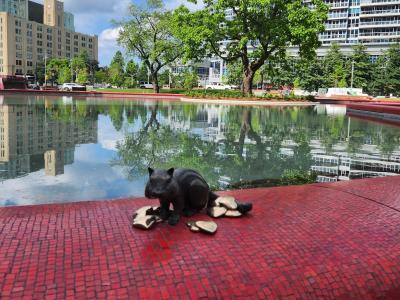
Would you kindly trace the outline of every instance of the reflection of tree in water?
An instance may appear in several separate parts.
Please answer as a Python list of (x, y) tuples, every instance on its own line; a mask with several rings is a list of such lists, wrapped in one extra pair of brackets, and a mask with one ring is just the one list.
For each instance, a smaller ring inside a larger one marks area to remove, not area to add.
[[(350, 155), (359, 153), (366, 144), (377, 145), (384, 156), (389, 157), (399, 148), (400, 129), (351, 119), (351, 125), (344, 116), (317, 115), (313, 108), (290, 108), (286, 107), (272, 108), (226, 107), (163, 103), (157, 102), (151, 103), (126, 101), (122, 102), (116, 101), (92, 105), (79, 101), (71, 106), (59, 104), (47, 108), (48, 115), (59, 119), (75, 118), (78, 123), (88, 118), (96, 118), (100, 114), (109, 116), (113, 125), (117, 131), (124, 130), (125, 139), (117, 145), (118, 154), (110, 164), (123, 167), (126, 171), (128, 178), (132, 180), (146, 175), (148, 166), (159, 168), (179, 167), (192, 168), (202, 173), (214, 188), (222, 188), (220, 180), (235, 184), (240, 182), (267, 179), (276, 182), (288, 171), (294, 170), (305, 174), (309, 172), (313, 163), (311, 142), (318, 141), (322, 147), (319, 151), (328, 154), (334, 154), (338, 145), (343, 145)], [(211, 109), (221, 109), (217, 119), (224, 124), (221, 137), (204, 138), (199, 132), (208, 130), (218, 122), (207, 120)]]

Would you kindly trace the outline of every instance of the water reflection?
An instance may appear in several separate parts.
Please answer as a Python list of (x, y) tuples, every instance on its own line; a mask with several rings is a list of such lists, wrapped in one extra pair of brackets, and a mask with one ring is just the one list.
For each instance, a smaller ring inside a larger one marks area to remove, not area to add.
[(82, 144), (97, 143), (97, 127), (98, 115), (89, 113), (80, 114), (79, 105), (63, 106), (53, 105), (53, 103), (44, 100), (35, 105), (24, 105), (3, 103), (0, 107), (0, 180), (17, 178), (39, 170), (44, 169), (47, 176), (55, 176), (64, 174), (64, 166), (73, 164), (76, 145)]
[(148, 165), (164, 169), (173, 166), (193, 168), (199, 170), (215, 189), (236, 188), (261, 185), (266, 186), (317, 181), (333, 181), (400, 174), (400, 129), (347, 117), (345, 108), (336, 106), (259, 108), (184, 104), (170, 102), (120, 101), (107, 101), (90, 98), (84, 99), (40, 97), (7, 97), (0, 104), (0, 179), (2, 183), (1, 204), (6, 205), (70, 201), (142, 195)]

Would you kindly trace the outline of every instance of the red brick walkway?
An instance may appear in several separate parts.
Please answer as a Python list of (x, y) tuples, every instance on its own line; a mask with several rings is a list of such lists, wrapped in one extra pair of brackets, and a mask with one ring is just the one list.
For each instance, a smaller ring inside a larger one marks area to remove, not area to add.
[[(315, 299), (319, 298), (354, 299), (400, 299), (400, 177), (395, 177), (329, 185), (320, 185), (240, 191), (232, 193), (239, 198), (250, 199), (256, 204), (253, 213), (244, 219), (218, 219), (219, 230), (215, 236), (191, 233), (182, 221), (176, 228), (163, 224), (148, 232), (130, 228), (131, 214), (136, 208), (152, 202), (145, 200), (123, 200), (0, 209), (0, 299), (66, 299), (169, 299), (228, 298)], [(191, 219), (207, 219), (206, 215)]]

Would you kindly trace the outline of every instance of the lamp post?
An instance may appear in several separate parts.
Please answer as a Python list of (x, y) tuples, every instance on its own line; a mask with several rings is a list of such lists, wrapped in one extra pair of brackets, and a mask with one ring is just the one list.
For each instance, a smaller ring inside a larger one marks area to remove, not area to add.
[(354, 68), (355, 62), (356, 61), (352, 60), (352, 64), (351, 79), (351, 88), (353, 88), (354, 78)]
[(45, 84), (44, 86), (46, 90), (47, 84), (47, 55), (46, 53), (44, 58), (45, 60), (45, 75), (44, 73), (45, 79)]

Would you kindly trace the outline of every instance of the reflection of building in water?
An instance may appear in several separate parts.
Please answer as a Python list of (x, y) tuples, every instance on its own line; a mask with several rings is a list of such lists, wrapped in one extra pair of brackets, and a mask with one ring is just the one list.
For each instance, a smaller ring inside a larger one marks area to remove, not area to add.
[(74, 163), (74, 156), (75, 146), (79, 144), (97, 143), (97, 121), (96, 119), (79, 122), (72, 117), (67, 120), (60, 120), (47, 116), (44, 106), (34, 105), (5, 105), (0, 105), (0, 180), (10, 179), (26, 175), (29, 173), (44, 169), (46, 175), (55, 176), (64, 173), (64, 166)]
[[(338, 142), (333, 148), (332, 152), (328, 154), (319, 140), (312, 140), (310, 144), (311, 150), (312, 163), (311, 170), (318, 174), (317, 182), (333, 182), (353, 179), (377, 177), (392, 176), (400, 175), (400, 149), (399, 147), (388, 157), (382, 154), (377, 145), (365, 144), (361, 145), (357, 153), (350, 154), (347, 150), (347, 146), (346, 142)], [(280, 155), (290, 157), (294, 155), (293, 148), (297, 145), (292, 141), (285, 141)]]
[[(346, 138), (334, 144), (332, 150), (329, 154), (321, 141), (315, 137), (310, 142), (310, 147), (311, 163), (310, 170), (315, 171), (318, 175), (318, 182), (327, 182), (374, 177), (400, 175), (400, 146), (395, 147), (390, 156), (383, 154), (378, 145), (373, 145), (370, 136), (365, 136), (361, 144), (354, 153), (350, 153), (348, 149), (348, 140), (351, 139), (351, 123), (349, 118), (348, 127), (342, 128), (347, 134)], [(224, 142), (228, 129), (226, 125), (230, 110), (223, 106), (213, 105), (204, 105), (199, 107), (191, 119), (184, 122), (184, 128), (180, 127), (182, 123), (182, 116), (178, 115), (169, 117), (169, 125), (175, 130), (184, 130), (199, 137), (204, 141), (211, 142), (219, 144), (219, 150), (216, 154), (222, 158), (230, 156), (237, 156), (237, 153), (227, 153), (224, 146)], [(346, 112), (346, 106), (341, 106), (322, 105), (315, 107), (314, 111), (319, 115), (326, 115), (332, 117), (340, 117), (345, 118)], [(281, 144), (280, 153), (281, 158), (293, 158), (295, 154), (296, 143), (292, 139), (285, 140), (286, 136)], [(242, 155), (244, 158), (253, 154), (249, 147), (256, 142), (246, 137), (244, 140), (244, 145)], [(272, 141), (271, 137), (265, 136), (259, 136), (268, 151)], [(220, 176), (220, 183), (223, 185), (229, 185), (231, 179), (226, 176)]]
[(167, 122), (172, 130), (187, 131), (194, 135), (199, 136), (202, 140), (212, 142), (218, 142), (224, 140), (227, 129), (224, 116), (228, 113), (229, 109), (225, 106), (209, 105), (203, 105), (197, 109), (194, 115), (190, 120), (190, 118), (184, 121), (182, 117), (179, 113), (179, 111), (170, 109)]

